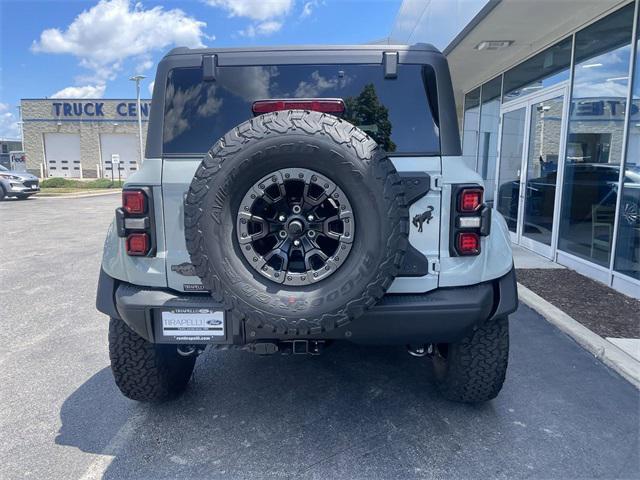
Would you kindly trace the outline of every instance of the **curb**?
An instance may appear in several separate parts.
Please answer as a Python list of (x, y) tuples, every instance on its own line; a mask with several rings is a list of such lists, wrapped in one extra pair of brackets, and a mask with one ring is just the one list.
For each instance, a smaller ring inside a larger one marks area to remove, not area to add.
[(577, 343), (590, 352), (606, 365), (614, 370), (637, 388), (640, 389), (640, 363), (617, 346), (601, 337), (578, 322), (570, 316), (518, 282), (518, 293), (519, 299), (543, 316), (546, 320), (574, 339)]
[(60, 199), (81, 198), (96, 197), (116, 194), (120, 194), (122, 190), (120, 188), (116, 190), (111, 190), (107, 192), (86, 193), (82, 194), (64, 194), (60, 195), (54, 194), (50, 194), (38, 195), (37, 199), (38, 198), (43, 199), (54, 199), (52, 198)]

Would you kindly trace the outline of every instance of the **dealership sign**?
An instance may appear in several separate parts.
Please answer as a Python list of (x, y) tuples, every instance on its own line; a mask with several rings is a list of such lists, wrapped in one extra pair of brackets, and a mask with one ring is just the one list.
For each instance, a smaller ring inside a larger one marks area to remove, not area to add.
[[(75, 102), (52, 102), (52, 114), (56, 117), (132, 117), (137, 118), (137, 106), (136, 102), (99, 102), (95, 101), (81, 102), (73, 101)], [(148, 118), (150, 103), (141, 103), (141, 110), (143, 118)], [(114, 107), (115, 103), (115, 111), (111, 111)]]

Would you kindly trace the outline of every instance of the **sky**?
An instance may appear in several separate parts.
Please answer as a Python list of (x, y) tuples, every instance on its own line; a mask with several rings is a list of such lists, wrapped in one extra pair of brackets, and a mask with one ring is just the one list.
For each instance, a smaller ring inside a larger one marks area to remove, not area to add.
[(142, 83), (142, 98), (149, 98), (157, 63), (167, 51), (176, 46), (199, 47), (226, 47), (260, 45), (324, 44), (358, 44), (376, 42), (406, 43), (429, 42), (442, 49), (488, 0), (184, 0), (180, 1), (84, 0), (0, 0), (0, 138), (19, 138), (18, 109), (20, 98), (135, 98), (135, 85), (127, 79), (132, 75), (141, 74), (147, 77)]

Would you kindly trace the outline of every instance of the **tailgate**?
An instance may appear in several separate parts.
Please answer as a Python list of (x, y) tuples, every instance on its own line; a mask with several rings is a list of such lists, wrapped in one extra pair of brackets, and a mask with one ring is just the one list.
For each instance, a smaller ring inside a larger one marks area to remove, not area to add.
[[(410, 206), (410, 227), (409, 240), (412, 247), (405, 257), (405, 270), (391, 285), (388, 293), (423, 293), (438, 287), (440, 237), (441, 229), (441, 192), (435, 181), (441, 174), (441, 157), (400, 157), (391, 159), (399, 173), (406, 178), (428, 175), (431, 180), (428, 192), (414, 201)], [(194, 174), (202, 158), (166, 158), (163, 163), (162, 183), (166, 246), (167, 250), (166, 266), (168, 287), (180, 291), (203, 291), (201, 281), (193, 272), (184, 237), (184, 199)]]

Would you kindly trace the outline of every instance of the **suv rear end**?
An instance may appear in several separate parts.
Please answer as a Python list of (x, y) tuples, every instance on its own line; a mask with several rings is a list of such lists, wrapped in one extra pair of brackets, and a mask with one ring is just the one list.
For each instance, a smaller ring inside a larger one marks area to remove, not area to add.
[[(98, 292), (97, 308), (111, 317), (110, 342), (115, 378), (123, 393), (138, 400), (162, 399), (185, 388), (196, 355), (206, 347), (241, 348), (260, 354), (280, 352), (318, 353), (332, 341), (407, 345), (414, 355), (432, 357), (442, 391), (451, 399), (477, 402), (496, 396), (504, 379), (508, 349), (507, 315), (518, 306), (508, 232), (501, 216), (484, 205), (482, 180), (462, 162), (454, 101), (446, 59), (430, 45), (411, 47), (377, 46), (217, 50), (173, 49), (159, 65), (154, 88), (144, 165), (126, 184), (122, 203), (107, 237)], [(481, 372), (470, 363), (475, 345), (489, 340), (489, 347), (481, 352), (488, 362)], [(132, 372), (122, 355), (153, 358), (153, 367)], [(155, 387), (139, 388), (141, 378), (153, 375)], [(138, 354), (124, 351), (134, 338)]]

